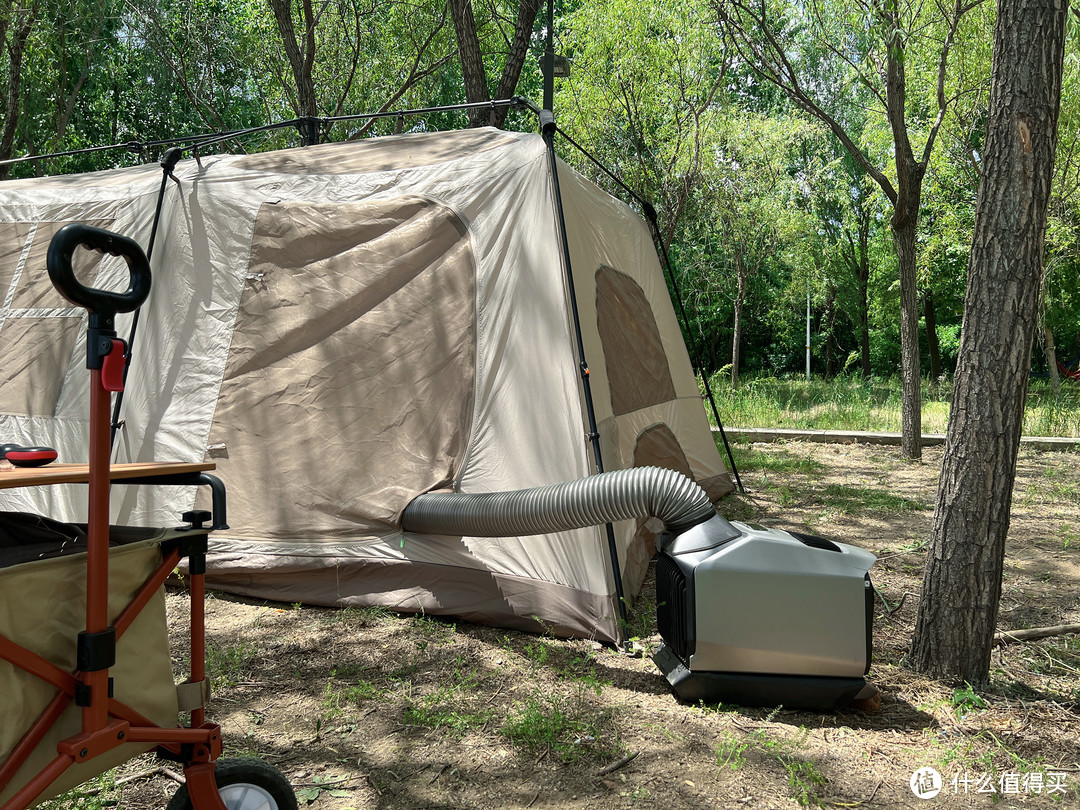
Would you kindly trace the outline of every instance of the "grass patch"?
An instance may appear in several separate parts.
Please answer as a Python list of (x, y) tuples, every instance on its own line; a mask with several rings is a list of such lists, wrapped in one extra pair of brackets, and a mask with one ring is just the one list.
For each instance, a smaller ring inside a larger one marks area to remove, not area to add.
[(486, 700), (486, 693), (475, 670), (467, 665), (462, 656), (458, 654), (453, 667), (433, 690), (417, 695), (413, 693), (411, 684), (402, 684), (406, 691), (403, 719), (405, 724), (446, 730), (456, 737), (461, 738), (470, 731), (482, 728), (494, 718), (495, 713)]
[(716, 749), (717, 764), (720, 771), (727, 769), (735, 771), (747, 764), (747, 754), (752, 752), (775, 760), (784, 770), (792, 798), (801, 806), (824, 806), (821, 794), (828, 781), (822, 774), (814, 762), (796, 753), (805, 746), (810, 731), (805, 727), (801, 727), (793, 739), (773, 739), (763, 730), (758, 730), (745, 737), (740, 737), (730, 732), (723, 735)]
[(42, 810), (105, 810), (105, 808), (115, 808), (119, 806), (119, 801), (112, 795), (116, 788), (116, 778), (115, 771), (111, 770), (83, 783), (78, 787), (53, 799), (42, 802), (39, 806)]
[(1039, 479), (1028, 483), (1019, 494), (1019, 502), (1024, 505), (1064, 503), (1074, 503), (1080, 500), (1080, 481), (1077, 477), (1074, 463), (1067, 466), (1055, 464), (1046, 464)]
[(352, 673), (333, 670), (327, 682), (321, 704), (323, 721), (330, 721), (342, 716), (346, 711), (367, 701), (381, 698), (388, 690), (376, 683), (358, 676), (354, 677)]
[(322, 615), (323, 623), (328, 626), (339, 626), (343, 625), (355, 628), (364, 628), (375, 627), (391, 623), (396, 618), (395, 614), (386, 607), (378, 606), (350, 606), (342, 608), (334, 608), (326, 610)]
[[(610, 680), (601, 676), (595, 653), (590, 650), (575, 650), (567, 647), (566, 643), (549, 641), (544, 638), (526, 643), (522, 650), (522, 655), (533, 664), (534, 669), (541, 667), (547, 669), (560, 680), (579, 683), (599, 695), (604, 687), (610, 685)], [(655, 607), (651, 608), (651, 616), (655, 621)]]
[[(1076, 806), (1075, 802), (1080, 796), (1080, 789), (1072, 778), (1073, 773), (1048, 767), (1043, 756), (1032, 757), (1021, 754), (991, 731), (982, 730), (943, 750), (940, 756), (940, 767), (948, 789), (975, 794), (981, 786), (993, 799), (1010, 782), (1014, 793), (1033, 792), (1045, 797), (1056, 806)], [(958, 788), (951, 785), (952, 779), (957, 779)], [(990, 793), (991, 786), (997, 792)]]
[[(722, 373), (711, 378), (713, 389), (724, 394), (717, 398), (723, 424), (745, 428), (776, 428), (897, 432), (901, 431), (902, 387), (899, 378), (863, 378), (858, 375), (844, 375), (829, 379), (794, 376), (742, 376), (738, 390), (731, 391), (729, 379)], [(1023, 435), (1080, 437), (1080, 383), (1062, 381), (1060, 396), (1055, 397), (1048, 380), (1031, 379), (1024, 417)], [(924, 377), (921, 388), (922, 429), (924, 433), (946, 433), (953, 393), (951, 380), (936, 381)]]
[(823, 474), (827, 469), (826, 465), (806, 455), (798, 455), (785, 450), (764, 451), (752, 446), (732, 444), (731, 449), (737, 467), (740, 471), (753, 472), (774, 473), (780, 475), (800, 474), (805, 475)]
[(921, 500), (907, 498), (882, 490), (834, 484), (826, 486), (819, 496), (822, 505), (841, 514), (853, 514), (863, 511), (898, 512), (927, 510), (929, 506)]
[(252, 641), (238, 641), (220, 644), (208, 639), (206, 649), (206, 671), (211, 680), (212, 691), (233, 687), (250, 677), (259, 667), (261, 653), (256, 643)]
[(612, 709), (601, 706), (590, 700), (588, 688), (583, 685), (567, 694), (559, 693), (536, 693), (518, 706), (502, 729), (502, 733), (515, 744), (535, 753), (549, 752), (563, 763), (571, 763), (587, 759), (610, 758), (620, 753)]

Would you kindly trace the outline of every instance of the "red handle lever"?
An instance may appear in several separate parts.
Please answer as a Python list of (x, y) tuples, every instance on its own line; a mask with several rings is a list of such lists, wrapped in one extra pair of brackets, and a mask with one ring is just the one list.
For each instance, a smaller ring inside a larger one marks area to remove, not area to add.
[(101, 374), (102, 383), (106, 390), (112, 392), (119, 392), (124, 390), (124, 376), (126, 344), (123, 340), (114, 338), (112, 342), (112, 347), (107, 355), (103, 359)]

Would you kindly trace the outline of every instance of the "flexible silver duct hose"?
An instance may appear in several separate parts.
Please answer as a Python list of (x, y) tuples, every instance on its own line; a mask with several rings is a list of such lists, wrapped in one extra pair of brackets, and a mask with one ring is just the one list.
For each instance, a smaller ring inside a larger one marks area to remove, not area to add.
[(431, 493), (420, 495), (407, 506), (402, 517), (403, 530), (419, 533), (483, 537), (513, 537), (565, 531), (634, 518), (656, 517), (662, 521), (669, 532), (677, 533), (714, 517), (716, 512), (706, 493), (692, 480), (675, 471), (653, 467), (644, 467), (599, 474), (574, 481), (524, 490), (483, 494)]

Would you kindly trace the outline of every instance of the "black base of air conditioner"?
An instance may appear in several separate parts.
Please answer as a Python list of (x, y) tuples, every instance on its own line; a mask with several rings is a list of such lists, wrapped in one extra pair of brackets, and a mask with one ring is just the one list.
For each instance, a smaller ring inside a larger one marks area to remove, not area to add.
[(851, 705), (855, 700), (877, 692), (862, 678), (856, 678), (691, 671), (668, 646), (662, 645), (652, 657), (680, 700), (690, 703), (725, 703), (753, 706), (774, 706), (818, 710), (830, 710)]

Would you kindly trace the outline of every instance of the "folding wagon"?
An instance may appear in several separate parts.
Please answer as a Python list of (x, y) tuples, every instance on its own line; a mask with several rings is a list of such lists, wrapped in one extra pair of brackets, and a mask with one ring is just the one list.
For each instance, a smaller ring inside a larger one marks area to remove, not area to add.
[[(114, 315), (138, 309), (149, 294), (151, 279), (148, 258), (134, 241), (101, 229), (72, 223), (58, 230), (50, 245), (46, 264), (53, 283), (66, 299), (88, 310), (87, 361), (91, 379), (89, 463), (0, 469), (0, 488), (86, 483), (88, 487), (88, 523), (71, 525), (24, 513), (0, 513), (0, 810), (22, 810), (61, 793), (150, 749), (183, 766), (186, 782), (169, 801), (169, 810), (296, 810), (293, 789), (278, 771), (256, 759), (218, 760), (222, 751), (221, 728), (204, 717), (209, 692), (205, 669), (204, 574), (208, 530), (225, 527), (224, 489), (208, 472), (214, 464), (156, 463), (110, 465), (110, 394), (123, 389), (126, 343), (115, 336)], [(109, 497), (112, 484), (171, 485), (207, 484), (213, 491), (214, 512), (188, 511), (180, 528), (154, 529), (109, 526)], [(184, 557), (190, 573), (190, 674), (184, 683), (175, 686), (165, 614), (164, 583)], [(71, 257), (80, 247), (124, 258), (129, 270), (129, 288), (122, 293), (85, 287), (75, 276)]]

